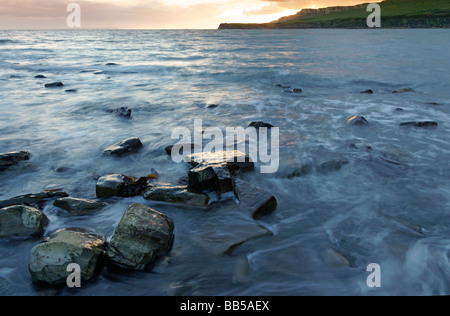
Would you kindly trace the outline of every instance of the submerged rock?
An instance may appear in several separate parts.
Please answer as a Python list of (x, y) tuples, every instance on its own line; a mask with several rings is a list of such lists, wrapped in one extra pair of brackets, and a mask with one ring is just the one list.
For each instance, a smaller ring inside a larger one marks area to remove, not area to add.
[(22, 161), (29, 160), (30, 156), (30, 153), (26, 151), (17, 151), (13, 152), (5, 153), (0, 153), (0, 171), (8, 168)]
[(278, 84), (273, 85), (276, 87), (284, 88), (282, 89), (288, 89), (292, 87), (288, 85)]
[(42, 237), (49, 222), (49, 221), (45, 214), (38, 210), (37, 209), (25, 206), (18, 205), (16, 206), (12, 206), (0, 209), (0, 237), (22, 237), (26, 238), (31, 237)]
[(115, 66), (119, 65), (116, 63), (110, 62), (105, 64), (107, 65), (105, 66)]
[(359, 93), (363, 94), (373, 94), (374, 93), (373, 90), (369, 89), (370, 90), (366, 90)]
[[(201, 149), (201, 146), (193, 143), (182, 143), (184, 144), (180, 144), (170, 145), (166, 147), (165, 146), (165, 150), (168, 155), (172, 155), (173, 150), (177, 151), (181, 154), (179, 155), (186, 155), (190, 154), (196, 150), (197, 149)], [(189, 148), (190, 148), (190, 152), (186, 153), (182, 152), (180, 153), (180, 152), (184, 147)]]
[(85, 281), (90, 280), (94, 275), (104, 254), (107, 245), (105, 237), (81, 228), (66, 228), (56, 232), (45, 242), (34, 247), (31, 251), (29, 269), (32, 279), (36, 282), (43, 282), (52, 285), (63, 284), (72, 271), (67, 271), (68, 265), (74, 263), (79, 265), (81, 269), (81, 279)]
[(425, 121), (421, 122), (408, 122), (400, 123), (399, 126), (408, 126), (420, 128), (433, 128), (438, 127), (438, 123), (433, 121)]
[(277, 206), (277, 201), (275, 197), (270, 193), (247, 182), (239, 179), (234, 180), (234, 192), (240, 203), (240, 208), (241, 208), (250, 214), (251, 217), (255, 219), (260, 216), (270, 214)]
[(142, 191), (148, 187), (148, 177), (143, 177), (139, 178), (131, 177), (121, 174), (111, 174), (99, 178), (96, 185), (96, 192), (97, 198), (105, 198), (117, 196), (120, 197), (133, 197), (141, 194)]
[(219, 107), (219, 105), (217, 104), (208, 104), (207, 107), (209, 109), (213, 109)]
[(127, 268), (137, 270), (143, 270), (151, 263), (155, 260), (155, 258), (165, 252), (170, 250), (173, 240), (174, 225), (171, 219), (167, 216), (145, 205), (135, 203), (129, 206), (116, 229), (107, 250), (107, 255), (110, 261), (115, 264)]
[(159, 185), (146, 189), (143, 193), (143, 197), (146, 199), (156, 201), (172, 203), (178, 203), (185, 204), (191, 206), (206, 207), (208, 204), (210, 199), (208, 195), (201, 193), (195, 193), (188, 191), (186, 186), (176, 186), (160, 184)]
[(65, 86), (64, 85), (60, 80), (59, 82), (55, 82), (46, 84), (45, 85), (46, 88), (59, 87)]
[(310, 164), (305, 164), (291, 172), (287, 177), (287, 178), (291, 179), (297, 177), (302, 177), (312, 172), (313, 168), (314, 167)]
[(68, 89), (64, 91), (67, 93), (75, 93), (79, 90), (75, 89)]
[(317, 168), (317, 171), (322, 173), (326, 173), (339, 170), (345, 165), (349, 163), (348, 161), (342, 160), (332, 160), (321, 163)]
[(291, 91), (294, 93), (303, 93), (303, 90), (299, 88), (295, 88)]
[(37, 75), (33, 78), (38, 79), (46, 79), (47, 77), (43, 75)]
[(326, 264), (331, 268), (339, 268), (350, 267), (351, 265), (350, 261), (343, 255), (339, 252), (332, 248), (327, 248), (326, 250), (322, 251), (322, 253), (321, 254)]
[(188, 162), (189, 160), (194, 167), (189, 172), (189, 190), (194, 192), (209, 191), (216, 191), (220, 193), (224, 193), (233, 191), (232, 178), (242, 171), (250, 171), (254, 169), (254, 164), (249, 156), (239, 151), (220, 151), (213, 153), (200, 153), (187, 156)]
[(103, 153), (105, 154), (118, 156), (122, 156), (122, 155), (134, 153), (140, 150), (143, 146), (139, 138), (130, 138), (123, 141), (114, 144), (106, 148)]
[(82, 199), (67, 197), (66, 198), (62, 198), (55, 200), (53, 205), (67, 211), (73, 215), (86, 215), (91, 213), (91, 211), (103, 208), (103, 207), (107, 206), (107, 203), (95, 200)]
[(262, 121), (254, 121), (249, 124), (249, 127), (256, 127), (254, 128), (258, 129), (262, 127), (270, 128), (275, 127), (272, 124), (266, 123)]
[(414, 92), (415, 91), (411, 88), (401, 88), (403, 89), (396, 90), (391, 93), (395, 94), (402, 93), (410, 92)]
[(0, 201), (0, 208), (13, 205), (39, 206), (44, 203), (50, 200), (62, 197), (67, 197), (68, 195), (67, 193), (61, 190), (49, 190), (38, 193), (34, 194), (30, 194), (19, 196), (14, 197), (7, 200)]
[(352, 116), (347, 118), (347, 124), (353, 126), (364, 126), (369, 125), (369, 123), (366, 119), (365, 117), (361, 116)]
[(121, 107), (110, 111), (110, 113), (111, 113), (117, 116), (122, 117), (131, 117), (132, 111), (133, 110), (127, 107)]

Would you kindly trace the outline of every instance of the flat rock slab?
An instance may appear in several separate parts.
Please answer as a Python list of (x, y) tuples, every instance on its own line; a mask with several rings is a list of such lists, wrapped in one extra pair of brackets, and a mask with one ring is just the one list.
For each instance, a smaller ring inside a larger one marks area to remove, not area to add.
[(69, 212), (70, 214), (75, 215), (88, 215), (94, 210), (100, 209), (108, 205), (107, 203), (95, 200), (82, 199), (67, 197), (63, 198), (60, 198), (54, 201), (54, 206), (58, 207)]
[(174, 223), (169, 217), (145, 205), (135, 203), (129, 206), (116, 229), (113, 235), (107, 251), (107, 255), (110, 261), (115, 264), (129, 269), (138, 270), (144, 270), (156, 257), (170, 249), (173, 241)]
[(8, 168), (22, 161), (29, 160), (30, 156), (30, 153), (26, 151), (14, 151), (16, 152), (2, 153), (0, 155), (0, 170), (3, 170)]
[(236, 179), (234, 183), (234, 192), (240, 203), (240, 207), (249, 213), (252, 218), (256, 218), (260, 216), (270, 214), (277, 206), (277, 201), (275, 197), (270, 193), (262, 189), (257, 187), (250, 183), (239, 179)]
[(45, 84), (45, 87), (48, 88), (61, 87), (65, 85), (63, 83), (59, 81), (60, 82), (56, 82)]
[(201, 193), (195, 193), (188, 191), (186, 186), (176, 186), (165, 184), (158, 184), (157, 186), (151, 187), (144, 191), (143, 196), (146, 199), (156, 201), (172, 203), (178, 203), (187, 205), (191, 206), (206, 207), (208, 204), (210, 199), (208, 195)]
[(272, 236), (273, 234), (270, 230), (258, 224), (254, 221), (241, 215), (231, 214), (226, 215), (222, 215), (212, 218), (197, 238), (200, 247), (208, 253), (215, 256), (229, 255), (237, 248), (241, 245), (251, 240), (266, 236)]
[(48, 219), (44, 213), (37, 209), (25, 206), (18, 205), (16, 206), (12, 206), (0, 209), (0, 237), (19, 237), (23, 238), (38, 237), (43, 237), (45, 230), (49, 223)]
[(398, 124), (401, 126), (404, 126), (420, 128), (434, 128), (438, 127), (438, 123), (433, 121), (424, 121), (420, 122), (406, 122)]
[(32, 279), (36, 282), (41, 282), (53, 285), (65, 283), (67, 278), (72, 271), (67, 272), (68, 265), (74, 263), (79, 265), (81, 269), (81, 279), (86, 281), (91, 279), (94, 275), (98, 267), (107, 245), (105, 237), (81, 228), (67, 228), (58, 231), (43, 243), (36, 246), (31, 250), (29, 269)]
[(20, 205), (35, 206), (39, 206), (46, 202), (50, 200), (69, 196), (66, 192), (59, 190), (51, 190), (33, 194), (29, 194), (15, 197), (5, 200), (0, 201), (0, 208), (7, 207), (5, 206)]
[(121, 156), (124, 155), (138, 152), (143, 146), (142, 141), (141, 143), (140, 139), (135, 137), (136, 138), (130, 138), (120, 142), (114, 144), (106, 148), (103, 152), (105, 154), (117, 156)]

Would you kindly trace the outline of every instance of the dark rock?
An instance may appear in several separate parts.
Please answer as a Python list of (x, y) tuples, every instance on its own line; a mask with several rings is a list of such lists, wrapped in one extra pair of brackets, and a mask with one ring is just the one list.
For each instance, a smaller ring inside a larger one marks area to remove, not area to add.
[(287, 176), (290, 179), (297, 177), (301, 177), (305, 176), (310, 173), (313, 169), (312, 165), (308, 164), (306, 164), (296, 169)]
[(395, 111), (400, 112), (405, 110), (402, 108), (396, 108)]
[(122, 155), (134, 153), (140, 150), (143, 146), (139, 138), (130, 138), (123, 141), (114, 144), (108, 147), (104, 150), (104, 154), (119, 156), (123, 156)]
[(119, 64), (114, 63), (110, 62), (112, 63), (106, 63), (106, 66), (116, 66)]
[(302, 89), (298, 88), (295, 88), (291, 91), (294, 93), (303, 93)]
[(373, 94), (374, 93), (373, 90), (369, 89), (370, 90), (366, 90), (359, 93), (363, 94)]
[(96, 186), (96, 192), (97, 198), (105, 198), (117, 196), (118, 197), (132, 197), (140, 195), (148, 186), (148, 177), (143, 177), (139, 178), (131, 177), (121, 174), (110, 174), (102, 177), (98, 179)]
[(159, 184), (156, 186), (150, 187), (146, 189), (143, 193), (143, 197), (146, 199), (156, 201), (172, 203), (178, 203), (185, 204), (191, 206), (206, 207), (208, 204), (210, 199), (208, 195), (201, 193), (194, 193), (187, 190), (187, 186), (176, 186), (165, 184)]
[(415, 91), (411, 88), (401, 88), (403, 89), (396, 90), (391, 93), (397, 94), (400, 93), (414, 92)]
[(37, 75), (33, 78), (38, 79), (46, 79), (47, 77), (43, 75)]
[(0, 237), (21, 237), (25, 238), (32, 237), (42, 237), (49, 222), (49, 221), (45, 214), (39, 210), (27, 206), (17, 205), (0, 209)]
[(254, 128), (258, 129), (262, 127), (270, 128), (274, 127), (274, 126), (268, 123), (266, 123), (262, 121), (254, 121), (249, 124), (249, 127), (256, 127)]
[(26, 151), (15, 151), (17, 152), (1, 153), (0, 156), (0, 171), (8, 168), (20, 162), (21, 161), (29, 160), (30, 157), (30, 153)]
[(74, 168), (70, 167), (58, 167), (53, 170), (58, 173), (63, 173), (70, 172), (74, 171)]
[(77, 91), (77, 89), (68, 89), (64, 91), (67, 93), (76, 93)]
[(111, 113), (117, 116), (124, 117), (131, 117), (132, 111), (132, 109), (125, 107), (121, 107), (110, 111), (110, 113)]
[(66, 228), (56, 232), (48, 239), (44, 242), (34, 247), (31, 251), (29, 267), (29, 271), (32, 277), (33, 281), (46, 283), (51, 285), (64, 284), (71, 272), (67, 271), (68, 265), (73, 263), (79, 265), (81, 269), (81, 277), (82, 281), (88, 281), (95, 275), (105, 251), (107, 245), (106, 238), (93, 232), (80, 228)]
[(247, 182), (239, 179), (234, 180), (234, 192), (240, 203), (240, 207), (250, 214), (250, 216), (254, 219), (260, 216), (270, 214), (277, 206), (277, 201), (275, 197), (270, 193)]
[(437, 106), (441, 106), (442, 104), (441, 103), (433, 102), (428, 102), (425, 104), (430, 105)]
[(288, 85), (276, 84), (274, 85), (277, 87), (281, 87), (279, 88), (288, 89), (292, 87)]
[(327, 161), (320, 164), (317, 168), (318, 171), (322, 173), (333, 172), (331, 171), (336, 171), (340, 170), (343, 166), (349, 163), (348, 161), (338, 160), (330, 160), (332, 161)]
[(347, 124), (353, 126), (362, 126), (369, 125), (369, 122), (362, 116), (352, 116), (347, 118)]
[(143, 270), (160, 255), (170, 250), (173, 241), (174, 223), (169, 217), (147, 206), (140, 204), (134, 203), (128, 207), (113, 235), (107, 250), (107, 255), (110, 261), (115, 264), (130, 269), (139, 270)]
[(206, 108), (211, 109), (216, 108), (220, 105), (216, 104), (210, 104), (206, 106), (208, 107)]
[(69, 195), (65, 192), (60, 190), (48, 190), (50, 191), (45, 191), (35, 194), (30, 194), (14, 197), (10, 199), (0, 201), (0, 208), (1, 208), (13, 205), (39, 206), (45, 203), (50, 200), (62, 197), (66, 197)]
[(100, 209), (108, 205), (106, 203), (95, 200), (80, 199), (76, 198), (66, 197), (67, 198), (62, 198), (55, 200), (53, 205), (67, 211), (73, 215), (88, 215), (94, 210)]
[(249, 156), (244, 153), (237, 151), (221, 151), (214, 153), (203, 153), (193, 154), (186, 157), (194, 167), (189, 172), (189, 190), (194, 192), (211, 191), (215, 191), (222, 193), (233, 191), (232, 178), (241, 172), (250, 171), (254, 169), (254, 164)]
[(95, 75), (99, 75), (105, 73), (101, 70), (96, 70), (98, 71), (94, 71), (93, 74)]
[(61, 82), (52, 82), (54, 83), (45, 84), (45, 87), (48, 88), (57, 87), (61, 87), (65, 85)]
[(438, 123), (433, 121), (424, 121), (422, 122), (407, 122), (401, 123), (398, 125), (403, 126), (408, 126), (420, 128), (434, 128), (438, 126)]

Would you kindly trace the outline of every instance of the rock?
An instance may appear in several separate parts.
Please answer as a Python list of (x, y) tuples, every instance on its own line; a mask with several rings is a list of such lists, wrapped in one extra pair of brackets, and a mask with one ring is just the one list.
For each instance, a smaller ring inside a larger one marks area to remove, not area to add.
[(217, 108), (219, 105), (217, 104), (208, 104), (207, 107), (209, 109)]
[(214, 153), (201, 153), (188, 155), (187, 158), (194, 167), (189, 172), (189, 190), (193, 192), (212, 191), (216, 191), (220, 193), (224, 193), (233, 191), (233, 186), (232, 179), (241, 172), (250, 171), (254, 169), (254, 164), (249, 156), (239, 151), (219, 151)]
[(139, 178), (131, 177), (121, 174), (111, 174), (99, 178), (96, 185), (96, 192), (97, 198), (105, 198), (117, 196), (120, 197), (133, 197), (141, 194), (143, 190), (148, 187), (148, 177), (143, 177)]
[(279, 87), (284, 89), (288, 89), (292, 87), (288, 85), (279, 84), (275, 84), (274, 86)]
[(362, 116), (352, 116), (347, 118), (347, 124), (353, 126), (362, 126), (369, 125), (369, 122)]
[(398, 125), (403, 126), (408, 126), (420, 128), (433, 128), (438, 127), (438, 123), (433, 121), (424, 121), (422, 122), (407, 122), (401, 123)]
[(101, 70), (97, 70), (93, 72), (94, 75), (98, 75), (103, 74), (103, 71)]
[(433, 102), (428, 102), (424, 104), (426, 104), (426, 105), (441, 106), (442, 104), (441, 103)]
[(81, 269), (81, 279), (84, 281), (90, 280), (94, 275), (100, 264), (107, 245), (105, 237), (81, 228), (66, 228), (56, 232), (45, 242), (34, 247), (31, 251), (29, 269), (32, 279), (36, 282), (43, 282), (51, 285), (64, 284), (67, 278), (73, 271), (66, 272), (68, 265), (74, 263), (79, 265)]
[(397, 94), (400, 93), (413, 92), (415, 91), (411, 88), (401, 88), (403, 89), (396, 90), (391, 93)]
[(201, 193), (195, 193), (188, 191), (186, 186), (176, 186), (160, 184), (157, 186), (151, 187), (147, 189), (143, 192), (143, 197), (146, 199), (156, 201), (172, 203), (178, 203), (185, 204), (191, 206), (206, 207), (208, 204), (210, 199), (208, 195)]
[(77, 91), (77, 89), (68, 89), (64, 91), (67, 93), (76, 93)]
[(143, 146), (139, 138), (130, 138), (123, 141), (114, 144), (108, 147), (104, 150), (104, 154), (119, 156), (123, 156), (122, 155), (134, 153), (140, 150)]
[(234, 192), (240, 203), (240, 208), (241, 208), (250, 214), (251, 217), (255, 219), (260, 216), (270, 214), (277, 206), (277, 201), (275, 197), (270, 193), (247, 182), (239, 179), (234, 180)]
[(55, 82), (47, 84), (45, 84), (45, 87), (48, 88), (57, 87), (61, 87), (65, 85), (63, 83), (59, 81), (60, 82)]
[(103, 208), (103, 207), (107, 206), (107, 203), (95, 200), (82, 199), (67, 197), (66, 198), (62, 198), (55, 200), (53, 205), (67, 211), (73, 215), (86, 215), (91, 213), (91, 211)]
[(395, 111), (400, 112), (405, 110), (402, 108), (396, 108)]
[(33, 78), (38, 79), (46, 79), (47, 77), (43, 75), (37, 75)]
[(35, 194), (30, 194), (14, 197), (10, 199), (0, 201), (0, 208), (15, 205), (40, 206), (50, 200), (62, 197), (66, 197), (69, 195), (65, 192), (60, 190), (49, 190), (45, 191)]
[(209, 221), (207, 225), (200, 230), (201, 232), (196, 238), (200, 246), (206, 252), (214, 256), (218, 256), (229, 255), (239, 247), (245, 243), (255, 239), (267, 236), (272, 236), (273, 234), (270, 230), (260, 225), (253, 220), (241, 214), (228, 213), (217, 215)]
[(22, 237), (26, 238), (31, 237), (42, 237), (49, 222), (49, 221), (45, 214), (38, 210), (37, 209), (25, 206), (18, 205), (16, 206), (12, 206), (0, 209), (0, 237)]
[(129, 206), (116, 229), (107, 250), (107, 255), (110, 261), (115, 264), (127, 268), (137, 270), (143, 270), (161, 254), (170, 250), (173, 240), (174, 224), (170, 218), (163, 214), (145, 205), (135, 203)]
[(370, 90), (366, 90), (359, 93), (363, 94), (373, 94), (374, 93), (373, 90), (369, 89)]
[(331, 171), (336, 171), (340, 170), (343, 166), (349, 163), (348, 161), (338, 160), (330, 160), (332, 161), (327, 161), (320, 164), (317, 168), (318, 171), (322, 173), (333, 172)]
[(313, 168), (312, 165), (308, 164), (304, 164), (306, 165), (303, 165), (299, 168), (296, 169), (287, 176), (290, 179), (297, 177), (301, 177), (305, 176), (311, 172)]
[(351, 265), (349, 260), (340, 253), (332, 248), (328, 248), (325, 250), (321, 252), (322, 256), (325, 262), (329, 267), (333, 268), (337, 268), (350, 267)]
[(110, 113), (111, 113), (117, 116), (122, 117), (131, 117), (132, 111), (132, 109), (125, 107), (121, 107), (110, 111)]
[(20, 162), (21, 161), (29, 160), (30, 156), (30, 153), (26, 151), (14, 151), (16, 152), (2, 153), (0, 155), (0, 171), (8, 168)]
[[(196, 150), (201, 148), (201, 146), (193, 143), (189, 144), (190, 143), (184, 143), (186, 144), (182, 144), (170, 145), (165, 148), (165, 150), (168, 155), (172, 155), (172, 152), (174, 148), (180, 152), (181, 149), (185, 147), (190, 148), (191, 151), (188, 153), (186, 154), (190, 154)], [(185, 153), (181, 153), (181, 155), (186, 155)]]
[(106, 66), (116, 66), (119, 64), (115, 63), (109, 62), (111, 63), (106, 63)]
[(258, 129), (262, 127), (270, 128), (274, 127), (274, 126), (268, 123), (267, 123), (260, 121), (254, 121), (249, 124), (249, 127), (256, 127), (254, 128)]
[(86, 70), (82, 70), (81, 73), (93, 73), (101, 70), (95, 69), (84, 69)]
[(291, 91), (294, 93), (303, 93), (302, 89), (298, 88), (295, 88)]

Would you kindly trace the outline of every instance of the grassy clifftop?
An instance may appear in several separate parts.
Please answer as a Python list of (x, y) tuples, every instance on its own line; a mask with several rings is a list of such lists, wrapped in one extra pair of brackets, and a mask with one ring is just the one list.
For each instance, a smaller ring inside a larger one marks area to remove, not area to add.
[[(221, 24), (219, 29), (253, 29), (268, 28), (272, 29), (281, 28), (367, 28), (366, 20), (370, 12), (366, 11), (368, 3), (359, 5), (347, 7), (334, 7), (322, 9), (306, 9), (301, 11), (293, 16), (285, 17), (273, 22), (260, 24), (247, 24), (243, 23)], [(450, 0), (386, 0), (380, 3), (381, 9), (381, 26), (389, 28), (450, 28)]]

